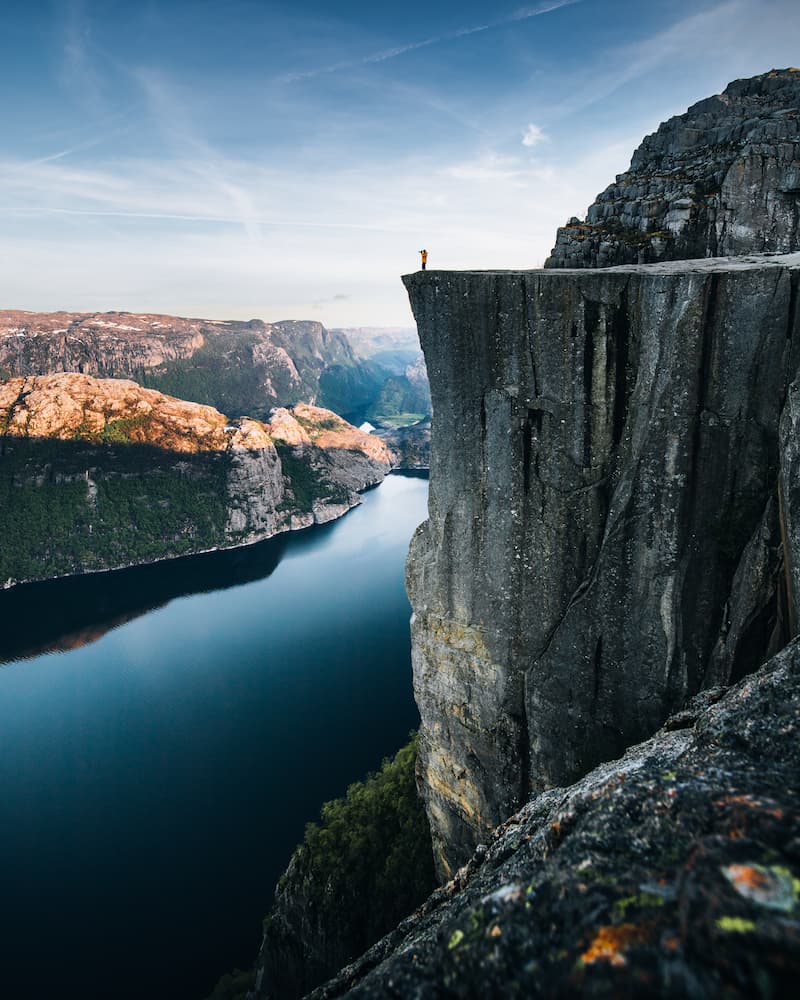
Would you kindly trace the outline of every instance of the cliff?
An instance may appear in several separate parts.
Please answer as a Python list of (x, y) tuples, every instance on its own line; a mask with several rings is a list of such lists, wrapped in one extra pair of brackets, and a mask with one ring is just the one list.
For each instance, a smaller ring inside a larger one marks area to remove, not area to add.
[(277, 533), (331, 520), (361, 501), (357, 491), (381, 481), (390, 467), (390, 454), (380, 441), (358, 431), (329, 411), (313, 407), (276, 411), (274, 426), (244, 417), (233, 421), (211, 407), (175, 399), (125, 380), (100, 380), (83, 374), (58, 374), (0, 382), (0, 533), (5, 540), (0, 556), (0, 578), (7, 587), (16, 582), (100, 570), (259, 541)]
[[(630, 172), (601, 195), (584, 225), (574, 219), (560, 235), (546, 271), (420, 272), (404, 277), (427, 363), (434, 412), (428, 518), (414, 536), (407, 563), (415, 695), (422, 719), (416, 778), (431, 827), (440, 888), (415, 913), (311, 997), (690, 996), (772, 997), (790, 993), (800, 968), (799, 831), (800, 640), (796, 639), (800, 577), (800, 319), (797, 308), (800, 259), (798, 234), (800, 72), (786, 69), (739, 82), (661, 127), (635, 154)], [(263, 974), (250, 996), (275, 996)]]
[(75, 372), (106, 378), (128, 378), (150, 388), (193, 401), (211, 405), (233, 416), (248, 415), (266, 419), (271, 408), (304, 400), (329, 405), (344, 412), (367, 404), (379, 391), (387, 373), (356, 358), (345, 335), (327, 330), (318, 322), (213, 321), (152, 314), (110, 313), (39, 313), (6, 309), (0, 312), (0, 378)]
[[(348, 788), (346, 796), (323, 804), (319, 823), (307, 824), (303, 842), (295, 851), (276, 889), (274, 902), (264, 922), (264, 935), (254, 974), (258, 995), (293, 1000), (321, 983), (370, 946), (425, 900), (435, 885), (428, 822), (415, 788), (416, 739), (412, 741), (391, 760), (385, 760), (380, 770)], [(219, 1000), (219, 988), (208, 1000)]]
[(706, 99), (661, 125), (634, 153), (630, 168), (596, 198), (584, 221), (574, 218), (558, 231), (556, 244), (545, 267), (581, 268), (770, 251), (784, 252), (800, 249), (800, 70), (787, 68), (731, 83), (721, 94)]
[(419, 273), (405, 277), (430, 372), (435, 417), (428, 521), (416, 532), (409, 558), (415, 693), (422, 717), (420, 775), (442, 876), (447, 876), (532, 793), (569, 782), (648, 735), (693, 693), (751, 670), (788, 637), (777, 519), (777, 480), (782, 457), (777, 426), (800, 351), (797, 305), (800, 255), (641, 265), (595, 271)]
[(460, 871), (399, 927), (311, 997), (326, 1000), (346, 995), (355, 998), (605, 997), (746, 998), (792, 996), (800, 969), (800, 904), (798, 807), (800, 795), (800, 641), (796, 640), (762, 669), (727, 692), (707, 692), (648, 741), (629, 750), (621, 760), (598, 767), (574, 786), (543, 791), (501, 825)]

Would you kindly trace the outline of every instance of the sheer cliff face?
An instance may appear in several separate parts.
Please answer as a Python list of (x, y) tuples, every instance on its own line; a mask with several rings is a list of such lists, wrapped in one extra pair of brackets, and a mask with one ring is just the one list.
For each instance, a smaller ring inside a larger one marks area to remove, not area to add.
[(584, 222), (574, 219), (558, 231), (556, 245), (545, 267), (599, 267), (629, 263), (684, 259), (765, 251), (790, 251), (800, 249), (800, 71), (790, 68), (731, 83), (722, 94), (700, 101), (683, 115), (670, 119), (644, 141), (634, 154), (630, 168), (596, 198)]
[[(796, 303), (800, 255), (776, 259), (690, 262), (578, 272), (419, 273), (405, 277), (430, 375), (434, 413), (429, 520), (417, 532), (409, 558), (415, 692), (422, 717), (420, 782), (432, 824), (441, 875), (446, 875), (535, 790), (567, 783), (649, 734), (691, 693), (755, 665), (778, 621), (775, 578), (783, 575), (776, 556), (779, 417), (800, 349)], [(738, 565), (759, 565), (760, 578)], [(752, 642), (756, 626), (768, 640)]]

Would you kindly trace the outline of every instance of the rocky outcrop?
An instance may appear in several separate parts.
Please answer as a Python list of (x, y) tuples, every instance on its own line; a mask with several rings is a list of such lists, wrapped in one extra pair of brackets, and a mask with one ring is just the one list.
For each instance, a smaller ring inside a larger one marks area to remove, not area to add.
[(784, 69), (731, 83), (721, 94), (696, 103), (687, 112), (664, 123), (635, 152), (629, 169), (596, 198), (584, 221), (574, 218), (558, 231), (556, 244), (545, 267), (588, 268), (630, 263), (730, 255), (761, 251), (791, 251), (800, 249), (800, 69)]
[(342, 401), (335, 391), (344, 378), (369, 399), (379, 392), (385, 373), (368, 371), (355, 356), (345, 335), (329, 331), (316, 321), (213, 321), (152, 314), (110, 313), (39, 313), (15, 310), (0, 311), (0, 378), (74, 372), (106, 378), (127, 378), (171, 395), (214, 406), (233, 416), (248, 415), (266, 419), (272, 407), (308, 400), (325, 402), (319, 379), (327, 380), (338, 403)]
[[(767, 635), (780, 631), (776, 579), (783, 577), (775, 554), (779, 416), (800, 352), (797, 306), (800, 255), (636, 266), (589, 272), (420, 272), (405, 278), (431, 377), (435, 419), (428, 521), (417, 531), (409, 558), (415, 693), (422, 717), (420, 773), (441, 874), (447, 876), (534, 792), (570, 782), (652, 732), (693, 693), (758, 666), (767, 649), (745, 638), (753, 622)], [(760, 566), (759, 588), (749, 567)]]
[(394, 457), (396, 467), (409, 470), (428, 470), (430, 465), (431, 422), (431, 416), (411, 425), (390, 430), (382, 429), (379, 434), (389, 447)]
[[(6, 587), (15, 582), (113, 568), (197, 552), (252, 543), (280, 532), (334, 519), (360, 502), (359, 491), (383, 480), (392, 460), (385, 446), (324, 409), (313, 407), (276, 411), (275, 427), (244, 417), (232, 421), (211, 407), (175, 399), (125, 380), (102, 380), (78, 373), (6, 380), (0, 384), (0, 531), (5, 540), (0, 559), (0, 578)], [(302, 439), (299, 445), (285, 439), (293, 424)]]
[(650, 740), (629, 750), (621, 760), (598, 767), (574, 786), (541, 792), (500, 827), (448, 884), (360, 959), (311, 996), (315, 999), (402, 997), (626, 997), (737, 998), (790, 996), (800, 973), (800, 825), (800, 640), (796, 640), (763, 668), (726, 693), (707, 691)]

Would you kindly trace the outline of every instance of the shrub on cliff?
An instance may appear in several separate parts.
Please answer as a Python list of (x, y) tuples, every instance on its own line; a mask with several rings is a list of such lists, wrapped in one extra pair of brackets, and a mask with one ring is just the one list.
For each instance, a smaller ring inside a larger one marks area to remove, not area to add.
[(275, 904), (266, 921), (262, 959), (267, 981), (276, 995), (283, 997), (299, 996), (321, 982), (376, 941), (419, 905), (435, 887), (430, 832), (414, 778), (418, 743), (416, 736), (391, 759), (385, 760), (380, 770), (348, 788), (346, 796), (323, 805), (320, 822), (307, 824), (303, 843), (298, 847), (278, 887)]

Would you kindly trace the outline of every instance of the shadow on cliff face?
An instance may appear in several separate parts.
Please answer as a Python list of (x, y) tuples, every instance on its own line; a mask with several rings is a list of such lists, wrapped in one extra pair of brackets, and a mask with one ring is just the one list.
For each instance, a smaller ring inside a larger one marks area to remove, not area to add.
[[(99, 638), (106, 631), (182, 595), (233, 586), (271, 574), (279, 562), (286, 543), (278, 538), (241, 550), (174, 557), (223, 544), (228, 513), (226, 492), (229, 457), (223, 453), (182, 454), (144, 445), (101, 446), (62, 440), (6, 438), (0, 464), (0, 581), (92, 574), (87, 576), (23, 584), (0, 595), (0, 660), (36, 655), (45, 650), (71, 648)], [(155, 565), (120, 570), (113, 567), (160, 561)]]
[(230, 457), (220, 452), (185, 454), (139, 444), (99, 445), (83, 441), (4, 437), (0, 465), (0, 582), (37, 580), (120, 567), (213, 548), (223, 540), (228, 516), (226, 497)]

